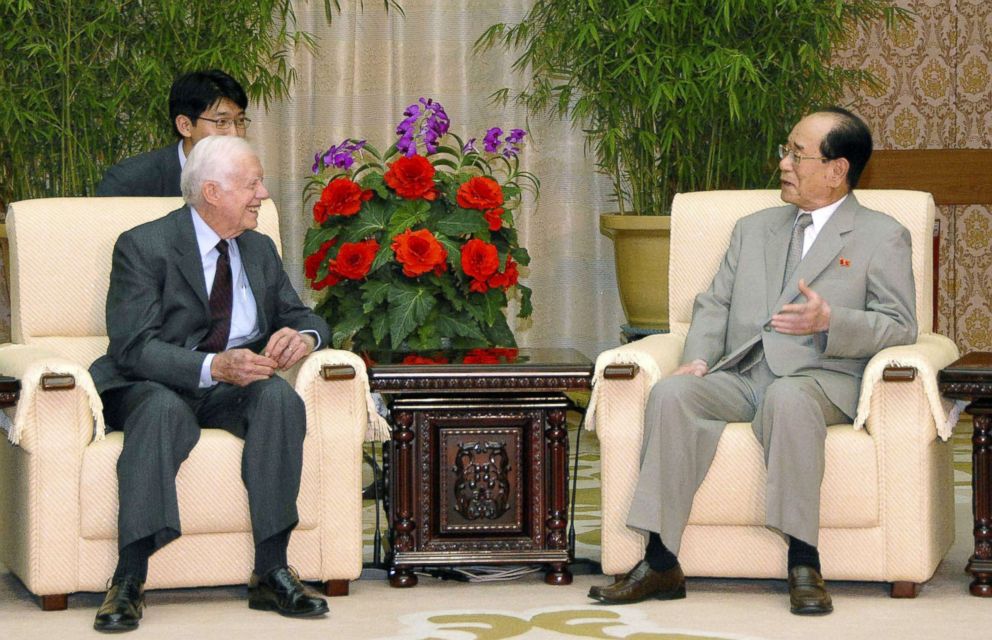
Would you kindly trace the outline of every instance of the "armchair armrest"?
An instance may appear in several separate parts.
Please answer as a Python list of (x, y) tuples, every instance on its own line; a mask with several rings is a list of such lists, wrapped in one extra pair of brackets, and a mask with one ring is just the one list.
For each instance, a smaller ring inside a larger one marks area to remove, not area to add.
[[(684, 334), (669, 333), (648, 336), (642, 339), (602, 353), (597, 357), (593, 381), (593, 390), (587, 412), (586, 426), (588, 430), (608, 429), (611, 424), (640, 424), (643, 419), (643, 411), (651, 386), (678, 367), (685, 340)], [(632, 423), (625, 416), (616, 421), (610, 417), (611, 411), (607, 405), (616, 406), (618, 399), (627, 409), (641, 414), (641, 419)]]
[[(0, 372), (20, 378), (22, 384), (21, 395), (13, 414), (13, 424), (8, 435), (10, 442), (30, 451), (36, 446), (42, 436), (69, 437), (72, 446), (81, 448), (95, 439), (102, 439), (104, 435), (103, 406), (87, 369), (79, 364), (53, 353), (49, 350), (32, 345), (10, 344), (0, 346)], [(68, 427), (72, 433), (64, 433)]]
[[(920, 334), (916, 343), (884, 349), (874, 356), (866, 366), (854, 426), (856, 430), (866, 426), (870, 433), (881, 427), (881, 420), (876, 420), (874, 415), (892, 389), (891, 385), (901, 385), (919, 378), (922, 389), (922, 411), (933, 417), (927, 424), (932, 424), (940, 438), (946, 440), (950, 438), (959, 413), (956, 404), (951, 399), (942, 398), (937, 387), (937, 372), (958, 358), (959, 352), (954, 342), (940, 334)], [(930, 439), (935, 434), (931, 432), (925, 436)], [(877, 398), (873, 398), (877, 394), (883, 394)]]

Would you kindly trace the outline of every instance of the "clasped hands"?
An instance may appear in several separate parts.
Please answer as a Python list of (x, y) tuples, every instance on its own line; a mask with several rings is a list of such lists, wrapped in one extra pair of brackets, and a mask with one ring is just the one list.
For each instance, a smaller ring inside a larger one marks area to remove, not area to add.
[[(829, 327), (831, 311), (828, 303), (818, 294), (807, 286), (804, 279), (800, 279), (798, 284), (800, 293), (806, 298), (806, 302), (788, 304), (784, 305), (780, 311), (772, 316), (770, 324), (773, 329), (781, 333), (792, 335), (805, 335), (827, 331)], [(698, 377), (704, 376), (708, 371), (708, 364), (703, 359), (696, 359), (679, 367), (673, 371), (672, 375), (694, 375)]]
[(236, 348), (217, 353), (211, 363), (211, 376), (216, 381), (225, 382), (239, 386), (246, 386), (251, 383), (269, 378), (277, 371), (289, 369), (314, 350), (316, 344), (313, 336), (301, 333), (287, 326), (272, 334), (262, 354), (257, 354), (247, 349)]

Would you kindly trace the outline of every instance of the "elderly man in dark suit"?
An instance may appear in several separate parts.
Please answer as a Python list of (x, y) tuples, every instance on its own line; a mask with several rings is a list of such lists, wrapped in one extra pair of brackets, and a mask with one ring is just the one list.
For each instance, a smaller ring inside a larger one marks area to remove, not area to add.
[(329, 340), (329, 326), (302, 303), (290, 283), (272, 240), (254, 231), (261, 201), (269, 197), (258, 158), (242, 138), (211, 136), (193, 148), (181, 178), (186, 206), (122, 234), (115, 245), (107, 303), (108, 353), (92, 364), (91, 373), (104, 402), (107, 425), (124, 431), (124, 446), (118, 462), (119, 498), (119, 560), (106, 598), (96, 617), (95, 628), (104, 632), (136, 629), (144, 607), (143, 588), (150, 554), (181, 535), (175, 479), (178, 469), (198, 440), (201, 425), (223, 428), (244, 439), (242, 477), (247, 489), (255, 548), (255, 568), (249, 584), (249, 606), (292, 616), (316, 616), (327, 612), (327, 602), (307, 591), (287, 565), (286, 552), (291, 532), (298, 522), (296, 503), (300, 482), (306, 417), (303, 402), (286, 380), (273, 374), (290, 367)]
[(169, 115), (180, 142), (127, 158), (107, 170), (96, 190), (96, 196), (181, 196), (180, 175), (187, 158), (196, 143), (208, 136), (214, 135), (245, 136), (250, 120), (244, 116), (248, 101), (244, 88), (233, 78), (219, 69), (186, 73), (178, 77), (171, 87), (169, 99)]
[(869, 358), (882, 349), (916, 340), (915, 296), (909, 231), (888, 215), (862, 207), (852, 193), (873, 149), (868, 127), (849, 111), (835, 107), (806, 116), (791, 130), (787, 145), (780, 146), (781, 198), (791, 205), (760, 211), (737, 221), (724, 259), (709, 289), (697, 296), (680, 367), (653, 387), (646, 410), (640, 474), (626, 524), (649, 535), (645, 559), (614, 585), (591, 588), (590, 597), (611, 604), (685, 597), (685, 582), (677, 557), (694, 496), (710, 467), (726, 422), (749, 421), (766, 454), (766, 525), (788, 540), (788, 575), (791, 611), (797, 614), (827, 614), (833, 607), (821, 575), (818, 549), (819, 503), (827, 425), (850, 422), (855, 412), (863, 371)]

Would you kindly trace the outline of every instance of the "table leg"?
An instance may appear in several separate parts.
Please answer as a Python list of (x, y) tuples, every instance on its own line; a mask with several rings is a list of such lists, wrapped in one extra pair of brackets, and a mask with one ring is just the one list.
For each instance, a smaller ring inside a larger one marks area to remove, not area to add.
[(967, 566), (967, 570), (973, 577), (970, 587), (970, 593), (975, 596), (984, 597), (992, 597), (992, 488), (989, 483), (992, 479), (992, 412), (992, 402), (975, 402), (965, 410), (974, 417), (973, 443), (973, 503), (975, 551)]
[[(545, 433), (550, 445), (550, 460), (552, 472), (550, 510), (547, 526), (547, 544), (549, 549), (567, 549), (566, 529), (567, 523), (567, 456), (568, 448), (565, 410), (556, 409), (548, 412), (548, 427)], [(572, 584), (572, 574), (568, 569), (567, 562), (556, 562), (550, 564), (550, 569), (545, 578), (546, 584), (561, 585)]]
[(412, 518), (413, 500), (413, 445), (415, 434), (412, 428), (413, 414), (409, 411), (398, 411), (394, 413), (393, 445), (395, 471), (392, 486), (394, 490), (393, 535), (392, 564), (388, 572), (390, 585), (397, 588), (414, 587), (419, 580), (409, 566), (395, 566), (395, 552), (412, 551), (414, 547), (413, 537), (416, 525)]

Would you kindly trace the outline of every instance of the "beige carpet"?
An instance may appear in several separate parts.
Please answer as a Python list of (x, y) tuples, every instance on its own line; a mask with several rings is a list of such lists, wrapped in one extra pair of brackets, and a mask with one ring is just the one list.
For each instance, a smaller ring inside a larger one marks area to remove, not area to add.
[[(279, 638), (337, 640), (370, 638), (467, 640), (599, 638), (654, 639), (885, 639), (992, 638), (992, 601), (970, 597), (967, 591), (970, 578), (962, 571), (972, 550), (970, 503), (968, 426), (963, 424), (956, 439), (956, 543), (935, 575), (915, 600), (891, 600), (886, 584), (830, 582), (836, 612), (823, 618), (800, 618), (789, 614), (785, 584), (781, 581), (689, 579), (687, 600), (672, 602), (651, 601), (626, 608), (595, 605), (584, 596), (591, 585), (608, 581), (602, 576), (579, 575), (570, 587), (545, 586), (539, 574), (508, 583), (470, 584), (424, 577), (414, 589), (397, 590), (376, 579), (353, 582), (350, 597), (331, 599), (331, 615), (321, 620), (297, 621), (247, 609), (244, 587), (157, 591), (147, 594), (148, 609), (139, 630), (128, 637), (158, 640), (185, 638)], [(32, 639), (98, 637), (90, 626), (103, 594), (75, 594), (67, 611), (43, 613), (17, 580), (0, 566), (0, 639)], [(594, 439), (584, 435), (577, 512), (580, 557), (598, 557), (598, 459)]]

